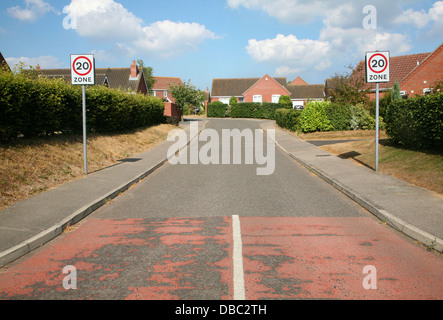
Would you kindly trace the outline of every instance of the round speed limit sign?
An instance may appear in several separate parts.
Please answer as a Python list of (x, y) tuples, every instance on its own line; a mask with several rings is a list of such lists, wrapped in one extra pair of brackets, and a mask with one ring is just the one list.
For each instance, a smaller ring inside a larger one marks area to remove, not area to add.
[(95, 74), (94, 55), (71, 55), (71, 69), (72, 85), (95, 85)]
[(389, 52), (368, 52), (366, 56), (366, 78), (367, 82), (390, 82), (389, 65), (390, 63)]

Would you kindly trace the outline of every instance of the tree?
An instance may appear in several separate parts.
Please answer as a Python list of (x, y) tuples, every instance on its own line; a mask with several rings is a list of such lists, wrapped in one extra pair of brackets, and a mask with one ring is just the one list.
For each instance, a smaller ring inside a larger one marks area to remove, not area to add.
[(391, 95), (391, 102), (402, 99), (400, 91), (400, 87), (398, 81), (396, 81), (392, 90)]
[(205, 100), (204, 94), (188, 81), (182, 84), (170, 84), (168, 92), (171, 93), (175, 100), (177, 107), (181, 110), (189, 109), (190, 111), (194, 111), (198, 112), (198, 111), (203, 104)]
[[(365, 84), (364, 72), (360, 69), (364, 67), (360, 65), (355, 71), (348, 72), (343, 74), (336, 74), (332, 77), (331, 82), (333, 87), (330, 90), (329, 95), (331, 98), (331, 102), (341, 104), (349, 104), (353, 105), (362, 104), (368, 106), (370, 100), (366, 94), (370, 91), (367, 89), (365, 89), (366, 83)], [(353, 70), (352, 66), (349, 66), (348, 69)]]
[(280, 96), (278, 103), (281, 104), (289, 106), (287, 107), (292, 107), (292, 102), (289, 96), (285, 95), (281, 95), (283, 96)]
[(230, 105), (237, 104), (238, 100), (237, 102), (237, 98), (232, 96), (230, 99), (229, 104)]
[(148, 89), (148, 94), (152, 96), (153, 92), (152, 90), (156, 82), (155, 78), (153, 75), (153, 68), (151, 67), (145, 67), (144, 65), (144, 61), (140, 59), (136, 61), (138, 65), (143, 70), (145, 77), (146, 82)]

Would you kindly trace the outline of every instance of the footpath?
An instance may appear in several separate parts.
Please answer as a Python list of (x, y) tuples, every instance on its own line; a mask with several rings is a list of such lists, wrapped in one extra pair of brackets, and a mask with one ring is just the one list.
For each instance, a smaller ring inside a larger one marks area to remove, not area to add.
[[(169, 147), (176, 142), (165, 140), (147, 152), (140, 154), (133, 158), (125, 159), (114, 165), (63, 185), (17, 203), (5, 209), (0, 212), (0, 267), (5, 265), (19, 258), (58, 236), (69, 226), (77, 223), (99, 208), (149, 175), (167, 162), (167, 155)], [(180, 127), (186, 131), (189, 144), (196, 136), (190, 129), (190, 121), (180, 122)], [(199, 131), (206, 127), (209, 121), (202, 118), (199, 122)]]
[(378, 173), (366, 167), (353, 164), (350, 160), (342, 159), (327, 152), (306, 141), (301, 139), (290, 133), (279, 128), (274, 121), (267, 121), (260, 124), (263, 130), (272, 129), (276, 130), (275, 140), (277, 145), (295, 160), (376, 216), (382, 221), (413, 239), (440, 252), (443, 252), (443, 196), (439, 194), (384, 174)]

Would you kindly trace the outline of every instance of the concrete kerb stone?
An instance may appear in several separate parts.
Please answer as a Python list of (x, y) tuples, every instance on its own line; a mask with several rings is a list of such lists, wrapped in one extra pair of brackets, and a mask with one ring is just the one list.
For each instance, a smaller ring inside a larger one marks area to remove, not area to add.
[[(127, 190), (132, 186), (145, 178), (164, 165), (168, 160), (165, 154), (165, 158), (144, 172), (118, 187), (101, 197), (79, 209), (58, 223), (23, 242), (11, 248), (0, 253), (0, 268), (18, 259), (59, 236), (70, 226), (75, 225), (108, 202)], [(196, 136), (191, 136), (186, 144), (180, 150), (187, 147), (209, 123), (207, 120), (202, 129), (200, 129)]]
[[(439, 252), (443, 252), (443, 240), (406, 222), (374, 204), (369, 200), (360, 195), (349, 187), (347, 187), (328, 175), (297, 156), (297, 155), (287, 150), (278, 142), (276, 137), (275, 143), (278, 147), (296, 161), (342, 193), (367, 210), (372, 214), (382, 221), (387, 223), (391, 227), (401, 232), (411, 238)], [(262, 129), (266, 130), (269, 126), (269, 122), (267, 125), (263, 125)]]

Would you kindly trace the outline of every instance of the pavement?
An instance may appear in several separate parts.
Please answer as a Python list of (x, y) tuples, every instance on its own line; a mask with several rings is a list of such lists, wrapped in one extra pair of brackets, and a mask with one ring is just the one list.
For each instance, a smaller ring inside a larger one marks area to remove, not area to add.
[[(174, 142), (164, 141), (148, 151), (109, 167), (17, 203), (0, 212), (0, 268), (28, 253), (60, 235), (69, 226), (77, 223), (114, 198), (155, 171), (168, 161), (166, 152)], [(383, 174), (377, 173), (368, 168), (355, 165), (349, 161), (332, 155), (276, 126), (275, 121), (263, 121), (260, 125), (263, 130), (276, 129), (276, 144), (291, 157), (389, 225), (412, 238), (443, 253), (443, 196)], [(190, 121), (185, 121), (179, 124), (187, 133), (188, 143), (197, 136), (190, 131)], [(209, 124), (210, 120), (199, 119), (199, 132)]]

